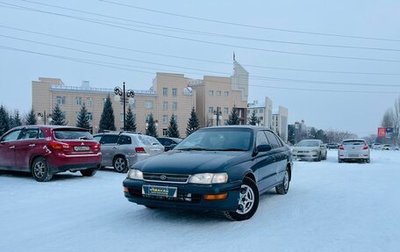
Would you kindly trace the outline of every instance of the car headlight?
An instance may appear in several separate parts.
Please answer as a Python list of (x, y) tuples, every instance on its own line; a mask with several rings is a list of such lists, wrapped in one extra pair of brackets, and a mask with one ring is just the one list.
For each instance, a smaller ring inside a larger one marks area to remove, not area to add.
[(128, 176), (127, 177), (131, 179), (142, 180), (143, 180), (143, 175), (142, 171), (135, 169), (130, 169), (128, 173)]
[(200, 184), (217, 184), (226, 183), (228, 180), (228, 174), (226, 173), (202, 173), (200, 174), (195, 174), (190, 177), (189, 182), (189, 183)]

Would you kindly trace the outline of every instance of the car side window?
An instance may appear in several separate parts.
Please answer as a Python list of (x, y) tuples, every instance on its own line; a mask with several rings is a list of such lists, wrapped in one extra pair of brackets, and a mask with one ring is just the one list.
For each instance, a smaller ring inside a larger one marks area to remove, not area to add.
[(103, 144), (116, 144), (119, 138), (119, 136), (117, 135), (104, 135), (101, 139), (100, 143)]
[(39, 135), (39, 130), (37, 129), (24, 129), (26, 130), (22, 130), (21, 134), (20, 134), (18, 139), (20, 140), (37, 139)]
[(256, 146), (267, 144), (269, 144), (269, 143), (265, 134), (264, 131), (261, 131), (257, 132)]
[(117, 144), (122, 145), (127, 145), (132, 144), (131, 138), (130, 136), (120, 135), (118, 140)]
[(272, 132), (268, 131), (266, 131), (266, 134), (269, 142), (272, 148), (277, 148), (281, 147), (281, 144)]
[(21, 130), (16, 130), (14, 131), (13, 131), (4, 136), (1, 140), (3, 142), (5, 142), (16, 141), (21, 132)]

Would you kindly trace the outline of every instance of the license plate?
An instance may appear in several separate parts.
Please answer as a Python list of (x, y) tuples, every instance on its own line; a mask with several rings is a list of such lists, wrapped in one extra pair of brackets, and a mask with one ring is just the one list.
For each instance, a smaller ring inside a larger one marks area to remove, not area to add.
[(176, 198), (177, 196), (177, 187), (160, 186), (148, 185), (143, 185), (142, 190), (142, 194), (145, 196), (151, 196), (167, 198)]
[(359, 157), (359, 155), (357, 154), (349, 154), (348, 157), (354, 157), (352, 158)]
[(90, 149), (90, 147), (88, 146), (75, 146), (74, 149), (76, 151), (89, 151)]

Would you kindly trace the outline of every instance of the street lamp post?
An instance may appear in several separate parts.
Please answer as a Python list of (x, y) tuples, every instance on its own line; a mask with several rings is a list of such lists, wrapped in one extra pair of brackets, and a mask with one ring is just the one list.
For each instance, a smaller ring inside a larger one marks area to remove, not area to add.
[(123, 129), (125, 132), (126, 126), (126, 97), (131, 98), (132, 98), (135, 96), (135, 92), (134, 91), (129, 89), (130, 90), (125, 91), (125, 82), (123, 82), (123, 87), (122, 89), (119, 87), (118, 86), (114, 88), (114, 92), (116, 96), (120, 96), (122, 97), (123, 109)]
[(219, 108), (218, 106), (216, 111), (214, 111), (214, 115), (216, 119), (216, 126), (219, 126), (219, 120), (221, 116), (222, 118), (222, 114), (220, 106)]
[(47, 116), (46, 111), (45, 109), (43, 113), (39, 112), (37, 115), (39, 120), (41, 120), (43, 117), (43, 121), (44, 125), (46, 125), (47, 119), (48, 118), (49, 118), (49, 122), (51, 122), (52, 118), (50, 117), (53, 115), (49, 114)]

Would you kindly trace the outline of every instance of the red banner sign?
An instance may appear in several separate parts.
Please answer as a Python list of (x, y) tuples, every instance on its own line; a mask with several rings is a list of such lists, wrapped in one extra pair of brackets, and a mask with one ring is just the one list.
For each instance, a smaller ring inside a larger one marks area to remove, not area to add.
[(386, 135), (386, 128), (378, 128), (378, 137), (385, 137)]

